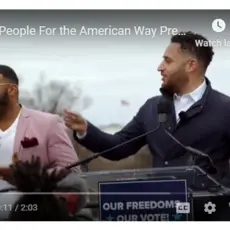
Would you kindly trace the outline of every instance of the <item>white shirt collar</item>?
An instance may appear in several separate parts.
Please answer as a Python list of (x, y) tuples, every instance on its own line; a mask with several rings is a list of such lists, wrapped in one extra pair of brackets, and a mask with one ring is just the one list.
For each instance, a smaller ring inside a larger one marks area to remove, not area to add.
[(202, 84), (197, 88), (193, 91), (191, 93), (187, 94), (181, 96), (176, 94), (174, 96), (175, 99), (181, 99), (181, 97), (188, 97), (188, 96), (195, 102), (196, 102), (201, 99), (207, 87), (206, 81), (204, 80)]

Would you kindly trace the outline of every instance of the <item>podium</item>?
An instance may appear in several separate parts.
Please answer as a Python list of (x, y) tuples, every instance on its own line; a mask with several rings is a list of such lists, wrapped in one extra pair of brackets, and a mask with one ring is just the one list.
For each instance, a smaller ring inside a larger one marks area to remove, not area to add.
[(130, 170), (108, 171), (102, 171), (82, 173), (81, 177), (86, 181), (89, 186), (90, 201), (87, 208), (91, 208), (95, 218), (102, 221), (183, 221), (206, 220), (204, 218), (213, 218), (213, 214), (217, 215), (216, 204), (212, 205), (213, 198), (223, 198), (227, 201), (230, 190), (204, 171), (199, 167), (194, 165), (192, 166), (170, 167)]

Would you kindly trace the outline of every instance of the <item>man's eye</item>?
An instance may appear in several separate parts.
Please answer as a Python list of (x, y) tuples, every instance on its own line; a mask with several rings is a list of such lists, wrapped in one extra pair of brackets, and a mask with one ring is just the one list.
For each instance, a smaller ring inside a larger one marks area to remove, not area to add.
[(165, 61), (166, 63), (170, 63), (172, 61), (170, 59), (166, 58)]

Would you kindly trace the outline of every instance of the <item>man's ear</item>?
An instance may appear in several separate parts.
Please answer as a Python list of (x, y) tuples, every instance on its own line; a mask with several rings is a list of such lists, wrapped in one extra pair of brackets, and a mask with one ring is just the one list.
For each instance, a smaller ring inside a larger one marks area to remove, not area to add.
[(190, 59), (187, 63), (185, 68), (187, 69), (185, 69), (187, 73), (191, 73), (196, 71), (198, 67), (198, 63), (196, 59)]
[(9, 96), (14, 96), (19, 94), (18, 88), (17, 85), (13, 84), (8, 88), (8, 92)]

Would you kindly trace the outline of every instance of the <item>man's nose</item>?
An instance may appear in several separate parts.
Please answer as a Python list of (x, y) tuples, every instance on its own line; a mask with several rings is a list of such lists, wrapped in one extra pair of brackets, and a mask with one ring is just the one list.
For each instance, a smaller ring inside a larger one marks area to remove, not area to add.
[(159, 72), (163, 70), (163, 66), (164, 65), (160, 64), (157, 69), (158, 72), (159, 70)]

